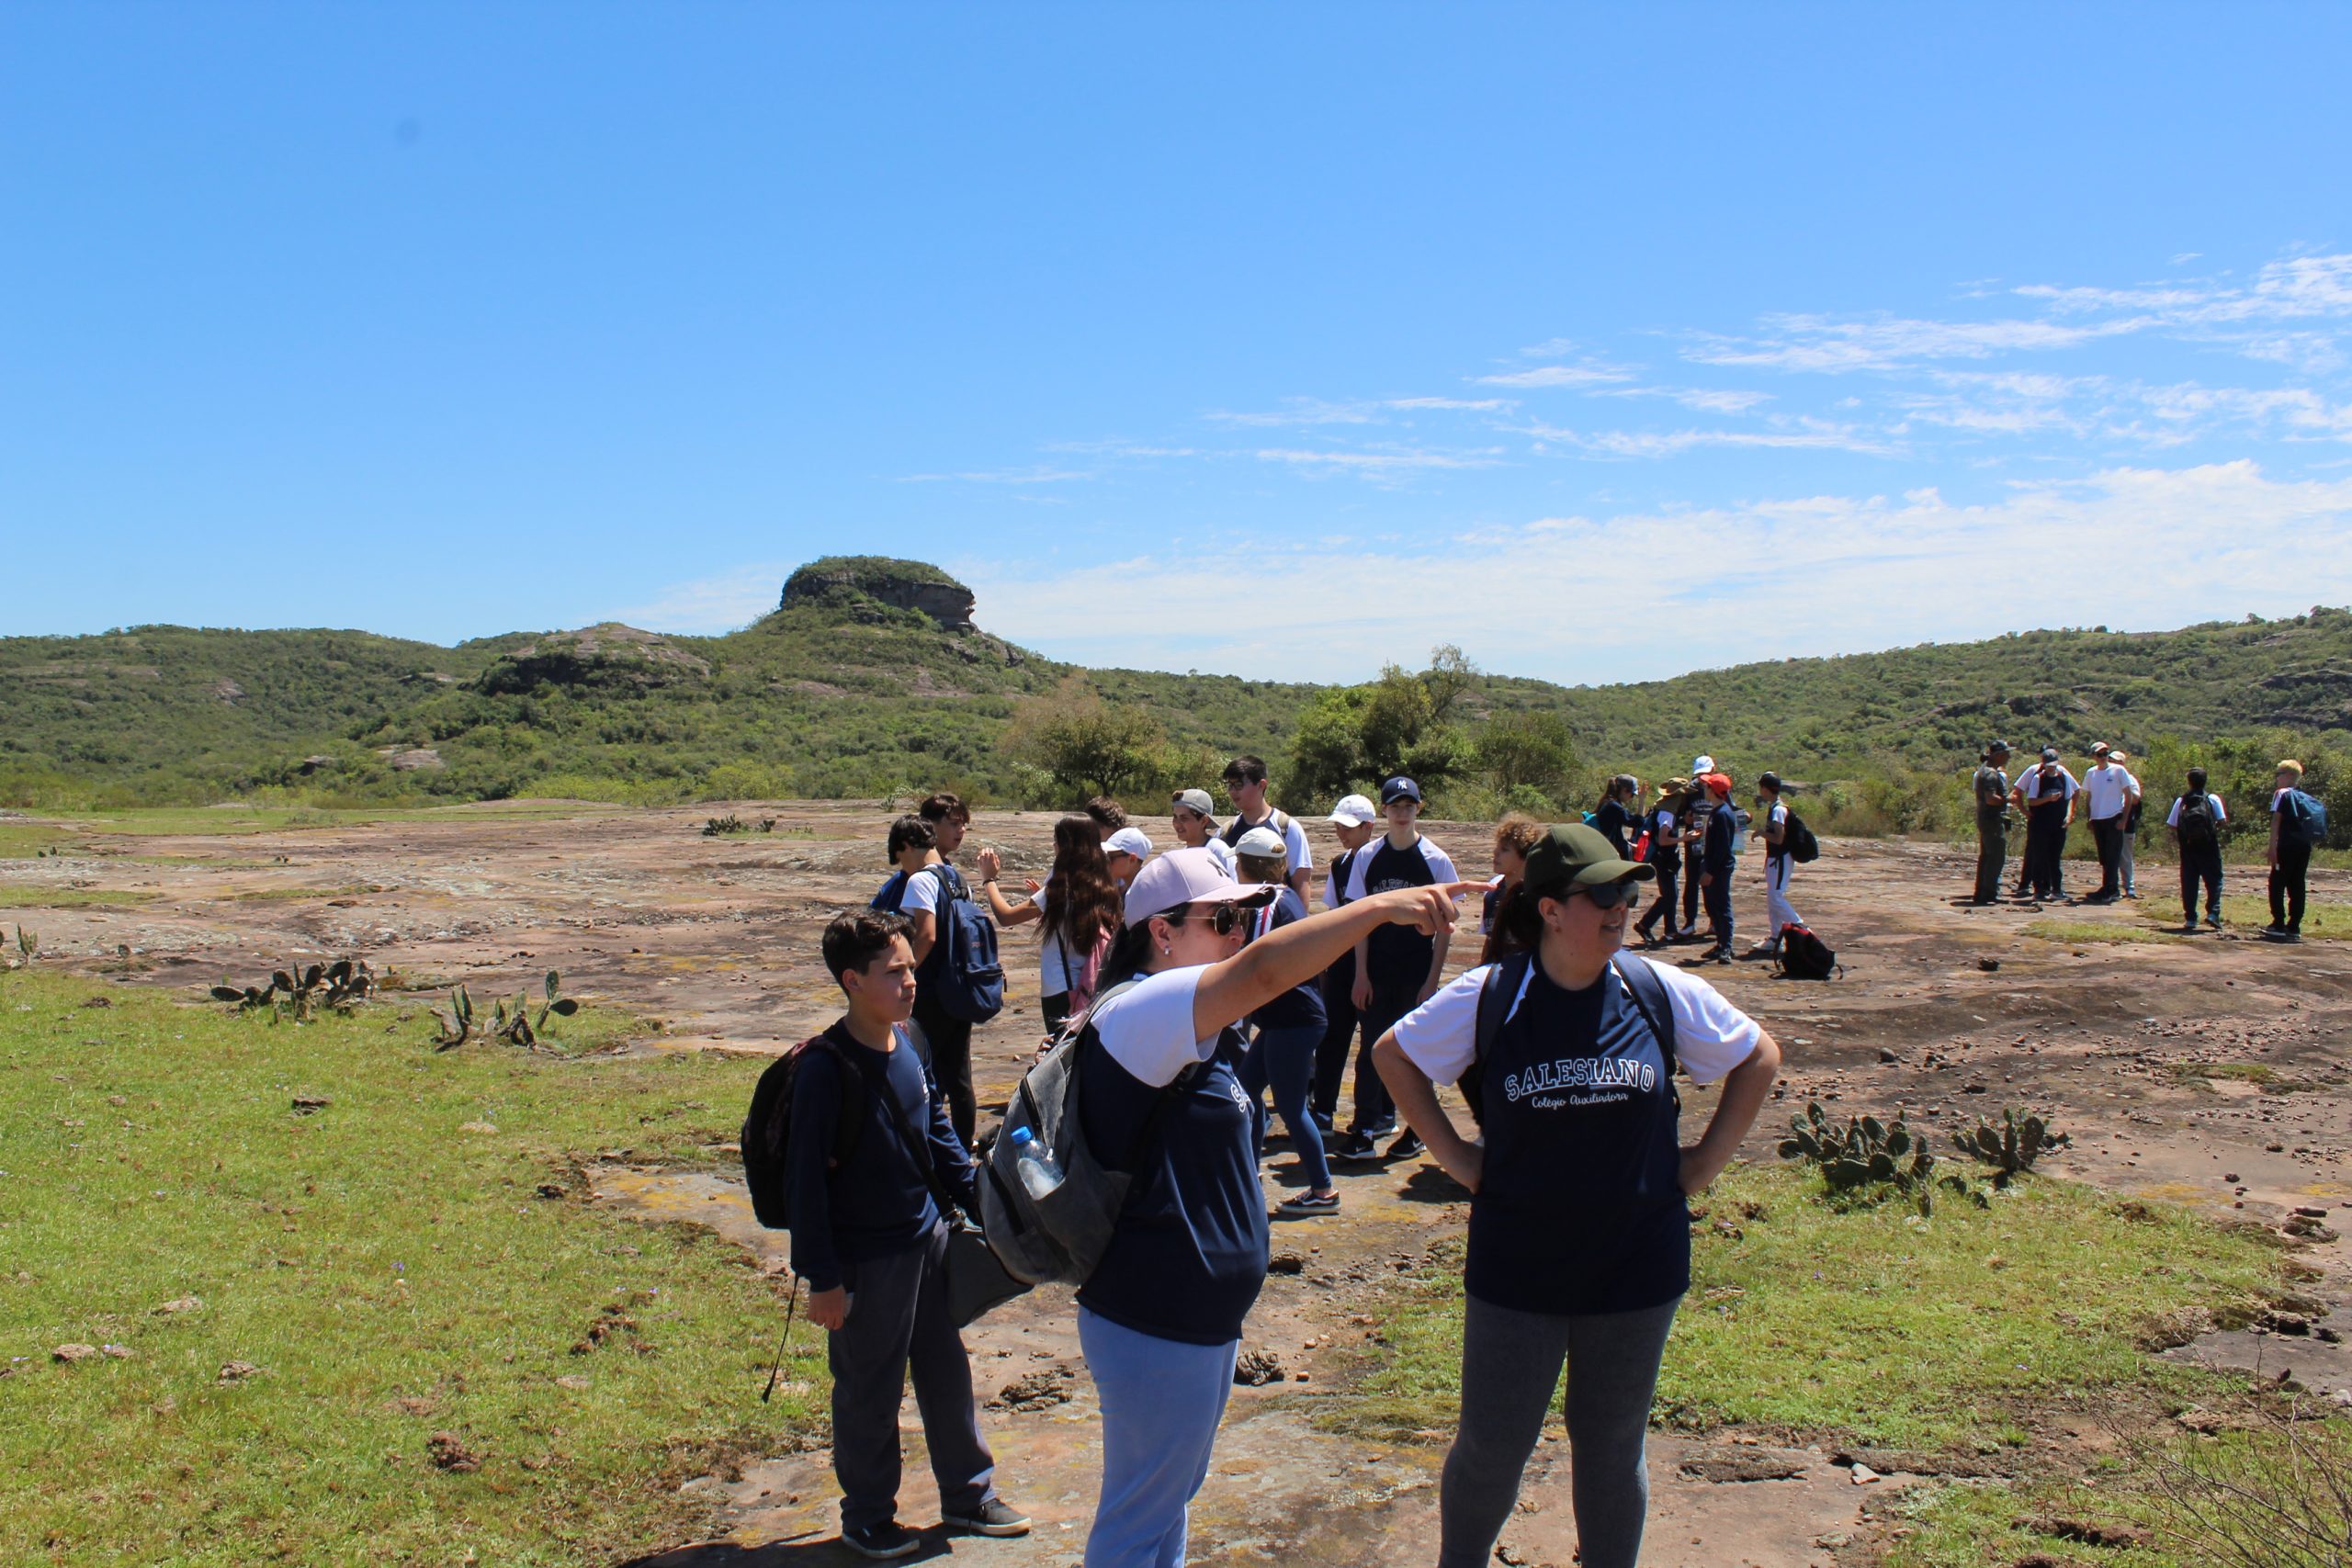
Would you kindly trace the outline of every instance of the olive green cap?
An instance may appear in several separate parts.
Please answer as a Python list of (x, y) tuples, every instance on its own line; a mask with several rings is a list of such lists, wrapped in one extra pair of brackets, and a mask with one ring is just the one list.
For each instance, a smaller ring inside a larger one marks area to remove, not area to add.
[(1643, 881), (1655, 880), (1656, 867), (1623, 859), (1606, 836), (1587, 824), (1555, 825), (1526, 852), (1524, 879), (1528, 888), (1538, 889), (1567, 884), (1588, 886), (1630, 879)]

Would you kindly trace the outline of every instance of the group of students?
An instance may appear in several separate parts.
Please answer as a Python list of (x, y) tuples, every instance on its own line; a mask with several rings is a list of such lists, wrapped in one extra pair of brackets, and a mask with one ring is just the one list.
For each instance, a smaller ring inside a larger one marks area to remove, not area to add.
[[(999, 1493), (943, 1278), (947, 1200), (974, 1212), (969, 1027), (937, 1037), (925, 1021), (944, 899), (978, 897), (1003, 926), (1038, 923), (1046, 1021), (1082, 1055), (1078, 1122), (1093, 1158), (1131, 1179), (1110, 1244), (1077, 1293), (1079, 1337), (1102, 1409), (1103, 1472), (1085, 1568), (1171, 1568), (1184, 1562), (1189, 1501), (1205, 1481), (1246, 1320), (1267, 1275), (1272, 1220), (1337, 1209), (1328, 1158), (1366, 1157), (1391, 1130), (1391, 1156), (1426, 1152), (1471, 1192), (1460, 1429), (1443, 1472), (1440, 1568), (1486, 1563), (1511, 1508), (1564, 1363), (1574, 1504), (1587, 1568), (1634, 1568), (1647, 1506), (1643, 1439), (1660, 1357), (1690, 1271), (1686, 1200), (1720, 1174), (1767, 1098), (1780, 1058), (1770, 1034), (1693, 973), (1622, 953), (1643, 884), (1660, 884), (1659, 839), (1685, 848), (1684, 791), (1648, 807), (1616, 784), (1591, 825), (1504, 824), (1494, 881), (1468, 882), (1416, 826), (1422, 792), (1402, 776), (1338, 803), (1328, 818), (1340, 846), (1310, 912), (1314, 860), (1305, 829), (1267, 802), (1265, 765), (1245, 756), (1226, 772), (1234, 818), (1220, 827), (1205, 790), (1181, 791), (1170, 803), (1178, 847), (1162, 853), (1107, 799), (1057, 822), (1051, 874), (1011, 899), (994, 852), (977, 855), (978, 895), (948, 863), (970, 817), (952, 796), (935, 796), (890, 829), (893, 874), (869, 907), (834, 919), (823, 947), (846, 1008), (829, 1037), (852, 1067), (807, 1076), (793, 1102), (792, 1256), (829, 1342), (843, 1540), (868, 1557), (899, 1557), (921, 1544), (897, 1519), (899, 1398), (910, 1371), (947, 1527), (1003, 1536), (1029, 1524)], [(1306, 1181), (1271, 1213), (1260, 1181), (1270, 1089)], [(1487, 895), (1486, 948), (1479, 965), (1442, 982), (1462, 899)], [(1725, 1089), (1702, 1137), (1680, 1141), (1676, 1071)], [(1334, 1132), (1339, 1089), (1352, 1060), (1356, 1105), (1347, 1134)], [(1458, 1128), (1435, 1089), (1458, 1084), (1476, 1126)], [(1728, 946), (1728, 889), (1708, 898)], [(1623, 833), (1637, 819), (1650, 841), (1637, 857)], [(840, 1152), (844, 1104), (859, 1137)]]
[[(1972, 780), (1980, 847), (1973, 902), (1983, 906), (1999, 902), (2005, 872), (2010, 808), (2025, 814), (2026, 838), (2014, 898), (2029, 902), (2064, 898), (2064, 849), (2079, 804), (2094, 835), (2101, 882), (2078, 902), (2101, 905), (2138, 897), (2133, 852), (2144, 806), (2142, 782), (2128, 770), (2129, 754), (2099, 741), (2090, 748), (2093, 764), (2078, 782), (2065, 767), (2056, 746), (2043, 746), (2036, 761), (2009, 778), (2007, 742), (1991, 740)], [(2304, 770), (2300, 761), (2285, 758), (2277, 764), (2267, 807), (2270, 924), (2257, 933), (2267, 941), (2300, 942), (2311, 854), (2326, 831), (2324, 807), (2301, 788)], [(2208, 771), (2191, 766), (2165, 819), (2177, 852), (2184, 932), (2199, 931), (2199, 897), (2203, 902), (2202, 929), (2222, 929), (2222, 828), (2232, 820), (2222, 796), (2209, 789)]]

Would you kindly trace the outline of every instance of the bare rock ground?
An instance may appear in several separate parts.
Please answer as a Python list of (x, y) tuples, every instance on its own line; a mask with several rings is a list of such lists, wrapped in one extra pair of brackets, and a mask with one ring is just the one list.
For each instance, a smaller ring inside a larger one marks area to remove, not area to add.
[[(1964, 906), (1971, 857), (1917, 843), (1834, 842), (1795, 878), (1794, 902), (1848, 965), (1838, 981), (1806, 986), (1740, 963), (1707, 973), (1774, 1031), (1789, 1058), (1784, 1086), (1747, 1153), (1767, 1159), (1787, 1113), (1817, 1097), (1835, 1112), (1903, 1111), (1940, 1129), (2011, 1104), (2040, 1109), (2075, 1140), (2050, 1161), (2058, 1174), (2274, 1226), (2313, 1210), (2323, 1237), (2352, 1228), (2352, 946), (2275, 947), (2235, 932), (2176, 943), (2064, 942), (2025, 933), (2034, 919), (2164, 919), (2169, 893), (2110, 912)], [(778, 818), (774, 833), (700, 838), (709, 808), (523, 818), (462, 808), (368, 827), (90, 839), (87, 852), (0, 863), (0, 885), (143, 893), (138, 905), (43, 909), (34, 918), (51, 962), (120, 971), (179, 987), (255, 975), (289, 958), (363, 953), (378, 965), (488, 992), (560, 968), (567, 991), (662, 1020), (647, 1048), (770, 1053), (823, 1025), (834, 1009), (813, 939), (825, 916), (867, 897), (883, 878), (881, 807), (804, 803), (757, 808)], [(1314, 1416), (1363, 1344), (1363, 1304), (1380, 1277), (1460, 1227), (1460, 1194), (1431, 1168), (1414, 1162), (1346, 1173), (1341, 1213), (1277, 1226), (1276, 1249), (1299, 1254), (1301, 1270), (1271, 1280), (1244, 1348), (1275, 1359), (1286, 1381), (1235, 1390), (1216, 1465), (1193, 1517), (1195, 1562), (1411, 1564), (1432, 1557), (1442, 1434), (1386, 1445), (1324, 1430)], [(1653, 1438), (1654, 1507), (1645, 1564), (1794, 1566), (1865, 1559), (1882, 1501), (1905, 1476), (1860, 1486), (1821, 1450), (1785, 1451), (1732, 1433)], [(986, 1415), (1004, 1484), (1038, 1520), (1026, 1541), (932, 1539), (929, 1554), (984, 1564), (1075, 1563), (1093, 1501), (1096, 1424), (1068, 1301), (1043, 1292), (992, 1314), (969, 1335), (984, 1399), (1012, 1391)], [(836, 1543), (828, 1456), (815, 1450), (688, 1483), (711, 1496), (721, 1536), (640, 1558), (666, 1568), (855, 1562)], [(592, 1173), (600, 1201), (648, 1217), (704, 1223), (780, 1267), (782, 1240), (755, 1226), (739, 1186), (717, 1177), (614, 1166)], [(2352, 1386), (2344, 1345), (2258, 1327), (2205, 1336), (2172, 1353), (2268, 1374), (2284, 1368), (2323, 1393)], [(1004, 942), (1015, 996), (974, 1045), (983, 1099), (1002, 1099), (1037, 1037), (1032, 947), (1018, 932)], [(1502, 1562), (1572, 1562), (1564, 1444), (1547, 1441), (1538, 1454)], [(2316, 1326), (2352, 1327), (2352, 1252), (2340, 1238), (2307, 1243)], [(1052, 817), (989, 812), (967, 841), (1001, 846), (1012, 869), (1043, 872)], [(910, 1406), (905, 1517), (934, 1517)], [(1437, 822), (1429, 830), (1467, 866), (1483, 860), (1484, 829)], [(1736, 891), (1745, 931), (1761, 931), (1761, 890), (1751, 870)], [(2352, 876), (2321, 874), (2317, 897), (2352, 897)], [(1278, 1144), (1270, 1187), (1287, 1176)]]

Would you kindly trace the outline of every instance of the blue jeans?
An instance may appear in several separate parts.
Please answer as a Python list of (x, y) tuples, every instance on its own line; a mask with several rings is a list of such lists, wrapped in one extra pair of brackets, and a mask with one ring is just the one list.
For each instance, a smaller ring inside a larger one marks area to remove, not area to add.
[(1123, 1327), (1081, 1306), (1078, 1314), (1081, 1348), (1102, 1408), (1103, 1473), (1097, 1512), (1088, 1538), (1082, 1568), (1181, 1568), (1185, 1562), (1188, 1505), (1208, 1474), (1215, 1438), (1232, 1384), (1239, 1341), (1205, 1347), (1170, 1340)]
[(1307, 1100), (1325, 1029), (1319, 1025), (1260, 1028), (1238, 1075), (1243, 1089), (1256, 1103), (1266, 1088), (1272, 1089), (1275, 1111), (1283, 1119), (1311, 1190), (1321, 1192), (1331, 1184), (1319, 1129), (1307, 1112)]

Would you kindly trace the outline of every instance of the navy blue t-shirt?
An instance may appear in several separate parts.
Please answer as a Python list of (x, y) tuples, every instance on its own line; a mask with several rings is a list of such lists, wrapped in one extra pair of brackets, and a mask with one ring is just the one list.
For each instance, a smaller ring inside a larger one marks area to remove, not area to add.
[[(1323, 1029), (1328, 1021), (1321, 990), (1317, 979), (1310, 979), (1275, 998), (1249, 1016), (1255, 1029), (1309, 1027)], [(1304, 903), (1294, 890), (1285, 888), (1274, 901), (1252, 919), (1251, 941), (1307, 917)]]
[(1686, 1292), (1690, 1283), (1689, 1217), (1679, 1181), (1679, 1106), (1660, 1043), (1613, 967), (1580, 992), (1564, 991), (1535, 964), (1518, 1007), (1502, 1027), (1483, 1066), (1484, 1174), (1471, 1209), (1464, 1283), (1468, 1292), (1497, 1306), (1544, 1314), (1613, 1313), (1657, 1307)]
[(1630, 844), (1626, 835), (1634, 818), (1621, 799), (1611, 798), (1603, 802), (1592, 818), (1590, 825), (1608, 839), (1620, 858), (1630, 858)]
[[(1427, 983), (1434, 952), (1434, 937), (1390, 922), (1374, 929), (1366, 940), (1367, 966), (1372, 986), (1382, 993), (1412, 995)], [(1426, 840), (1419, 840), (1406, 849), (1397, 849), (1385, 836), (1357, 852), (1357, 862), (1351, 868), (1351, 882), (1365, 897), (1399, 888), (1430, 886), (1453, 879), (1451, 862), (1434, 865)]]
[(1237, 1030), (1223, 1030), (1204, 1061), (1192, 1033), (1192, 1007), (1199, 969), (1158, 974), (1100, 1006), (1081, 1079), (1080, 1114), (1088, 1148), (1108, 1169), (1127, 1170), (1128, 1153), (1157, 1108), (1159, 1118), (1135, 1155), (1134, 1179), (1110, 1246), (1078, 1295), (1080, 1304), (1121, 1326), (1167, 1340), (1216, 1347), (1236, 1341), (1267, 1275), (1271, 1231), (1257, 1171), (1255, 1111), (1236, 1074), (1246, 1046)]
[(1732, 847), (1738, 830), (1737, 815), (1727, 802), (1716, 805), (1708, 814), (1702, 848), (1702, 865), (1703, 870), (1720, 876), (1731, 874), (1736, 868), (1736, 862)]
[[(790, 1128), (786, 1201), (793, 1268), (818, 1292), (842, 1284), (840, 1263), (881, 1258), (916, 1245), (942, 1218), (915, 1150), (905, 1144), (884, 1094), (896, 1099), (907, 1127), (926, 1143), (932, 1163), (951, 1194), (972, 1208), (973, 1174), (967, 1154), (950, 1124), (944, 1098), (937, 1093), (930, 1070), (905, 1034), (888, 1054), (866, 1047), (837, 1022), (825, 1036), (848, 1059), (859, 1083), (844, 1084), (842, 1062), (830, 1052), (812, 1047), (796, 1072)], [(845, 1095), (862, 1121), (842, 1168), (828, 1170)]]

